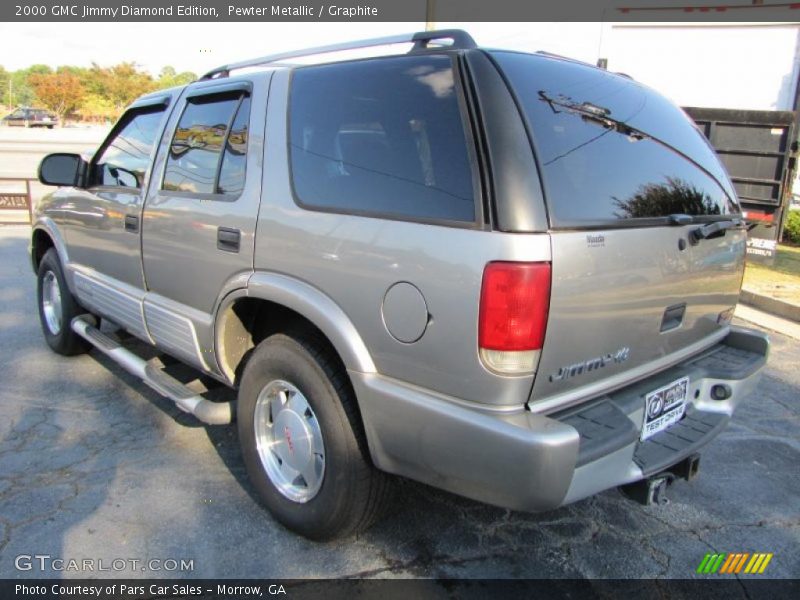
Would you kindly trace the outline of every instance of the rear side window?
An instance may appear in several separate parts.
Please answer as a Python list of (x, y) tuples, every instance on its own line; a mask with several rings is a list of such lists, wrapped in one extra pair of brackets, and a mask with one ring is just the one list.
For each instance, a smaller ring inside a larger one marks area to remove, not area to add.
[(543, 179), (551, 221), (554, 227), (603, 226), (638, 219), (661, 219), (673, 213), (712, 217), (738, 211), (728, 178), (714, 152), (683, 111), (650, 89), (627, 78), (577, 63), (539, 56), (507, 52), (492, 52), (493, 56), (506, 76), (520, 103), (533, 139)]
[(243, 188), (245, 173), (245, 162), (250, 104), (249, 98), (237, 93), (231, 94), (220, 94), (190, 98), (181, 117), (171, 142), (164, 175), (162, 189), (169, 191), (186, 192), (197, 194), (239, 194)]
[(451, 59), (444, 56), (426, 56), (377, 59), (301, 68), (294, 71), (290, 99), (289, 134), (292, 182), (297, 199), (303, 205), (319, 209), (423, 220), (475, 221), (476, 216), (472, 174)]
[(92, 185), (137, 188), (142, 188), (145, 173), (150, 163), (150, 155), (157, 136), (160, 131), (160, 124), (164, 109), (163, 105), (156, 108), (144, 109), (134, 109), (125, 115), (95, 162)]
[(223, 194), (240, 194), (244, 186), (248, 132), (248, 124), (250, 112), (250, 97), (245, 97), (242, 101), (228, 135), (224, 150), (217, 190)]

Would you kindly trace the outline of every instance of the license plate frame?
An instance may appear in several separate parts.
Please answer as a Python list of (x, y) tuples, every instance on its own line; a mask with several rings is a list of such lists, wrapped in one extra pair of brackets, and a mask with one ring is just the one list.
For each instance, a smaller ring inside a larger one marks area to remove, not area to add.
[(667, 429), (679, 421), (685, 413), (689, 387), (689, 376), (684, 376), (646, 394), (644, 404), (644, 414), (640, 436), (642, 442)]

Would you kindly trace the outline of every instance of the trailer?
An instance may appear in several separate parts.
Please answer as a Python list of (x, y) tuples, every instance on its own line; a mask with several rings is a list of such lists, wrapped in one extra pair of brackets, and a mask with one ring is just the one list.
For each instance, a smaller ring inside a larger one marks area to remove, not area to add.
[(798, 113), (793, 111), (773, 111), (684, 107), (688, 115), (692, 118), (714, 147), (728, 171), (742, 206), (745, 218), (751, 228), (747, 245), (748, 260), (770, 264), (774, 261), (777, 243), (781, 240), (783, 224), (789, 205), (796, 167)]

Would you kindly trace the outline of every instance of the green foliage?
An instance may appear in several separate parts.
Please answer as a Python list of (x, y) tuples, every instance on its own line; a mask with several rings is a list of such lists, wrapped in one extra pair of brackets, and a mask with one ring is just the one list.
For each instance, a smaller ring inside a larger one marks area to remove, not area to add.
[(29, 106), (34, 104), (35, 96), (34, 92), (29, 82), (29, 76), (32, 74), (29, 69), (15, 71), (11, 75), (11, 84), (8, 89), (4, 90), (7, 96), (7, 103), (13, 106)]
[(784, 242), (788, 242), (800, 245), (800, 211), (796, 210), (790, 210), (786, 218), (784, 227), (783, 238)]
[[(0, 66), (0, 106), (7, 105), (9, 110), (19, 106), (40, 106), (49, 108), (62, 115), (71, 115), (90, 120), (115, 120), (134, 99), (147, 92), (186, 84), (198, 78), (191, 72), (178, 72), (171, 66), (164, 67), (156, 78), (141, 70), (131, 61), (105, 68), (94, 63), (90, 68), (61, 65), (55, 71), (46, 65), (37, 65), (11, 72)], [(64, 84), (66, 89), (58, 90), (58, 83)]]
[(100, 94), (94, 93), (87, 93), (84, 97), (80, 107), (77, 111), (80, 116), (87, 120), (104, 122), (113, 121), (117, 116), (117, 110), (110, 100)]
[(113, 66), (109, 68), (103, 68), (94, 63), (87, 77), (94, 81), (93, 91), (110, 102), (115, 109), (119, 113), (137, 97), (156, 88), (152, 77), (148, 74), (137, 70), (135, 63), (129, 62)]
[(159, 77), (156, 81), (156, 85), (158, 89), (163, 89), (187, 84), (197, 79), (197, 75), (192, 72), (187, 72), (177, 73), (172, 66), (165, 66), (160, 72)]

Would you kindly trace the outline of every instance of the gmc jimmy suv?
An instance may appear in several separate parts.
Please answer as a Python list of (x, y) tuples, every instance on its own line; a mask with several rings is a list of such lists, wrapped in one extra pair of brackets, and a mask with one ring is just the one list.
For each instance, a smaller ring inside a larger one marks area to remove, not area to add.
[[(219, 67), (187, 86), (151, 93), (131, 104), (91, 160), (68, 154), (49, 155), (40, 165), (40, 181), (61, 187), (42, 200), (35, 213), (31, 250), (44, 338), (55, 352), (71, 356), (95, 347), (206, 424), (231, 423), (235, 407), (200, 394), (124, 346), (124, 331), (238, 391), (235, 412), (246, 469), (262, 501), (280, 523), (312, 539), (328, 539), (364, 529), (377, 517), (393, 473), (491, 504), (523, 511), (547, 511), (615, 486), (635, 486), (647, 501), (657, 500), (669, 480), (696, 474), (699, 450), (722, 431), (738, 403), (753, 389), (769, 349), (765, 335), (730, 326), (743, 275), (746, 232), (734, 188), (710, 145), (683, 112), (660, 95), (627, 77), (554, 55), (480, 49), (465, 32), (450, 30), (378, 39), (276, 55)], [(397, 43), (414, 44), (406, 54), (299, 65), (292, 58)]]

